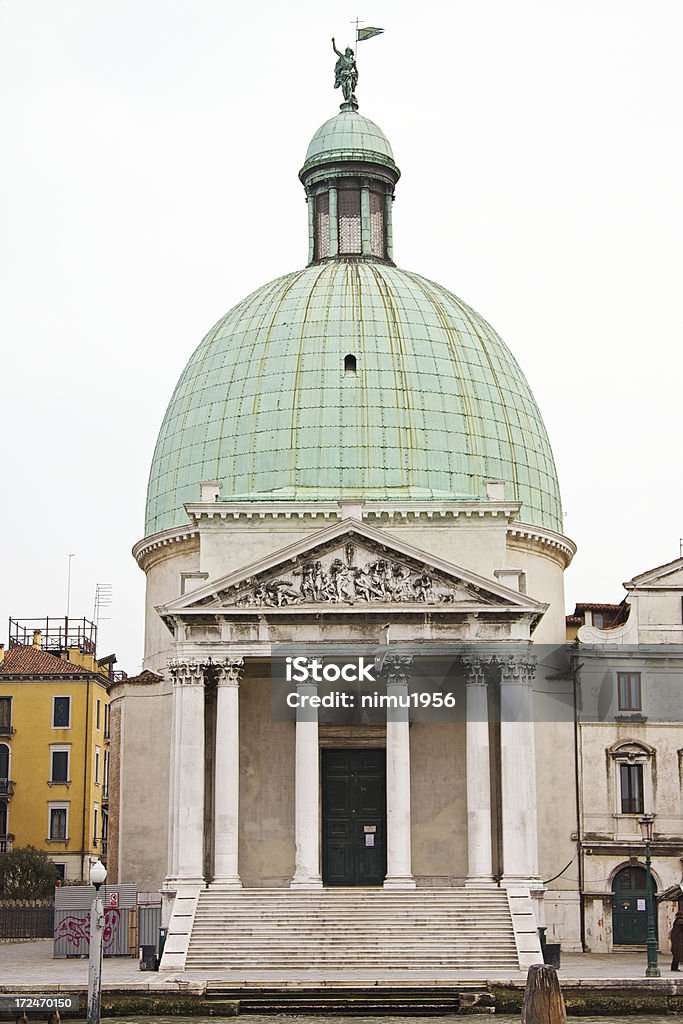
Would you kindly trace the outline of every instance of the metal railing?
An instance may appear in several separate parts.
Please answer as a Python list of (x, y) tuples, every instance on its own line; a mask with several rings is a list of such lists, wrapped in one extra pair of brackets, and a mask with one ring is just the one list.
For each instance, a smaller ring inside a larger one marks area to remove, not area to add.
[(0, 796), (4, 796), (11, 797), (14, 793), (14, 781), (8, 779), (0, 778)]
[(70, 648), (77, 648), (83, 653), (96, 654), (97, 625), (86, 618), (75, 619), (66, 616), (38, 619), (9, 619), (9, 647), (34, 646), (46, 651), (66, 653)]
[(8, 853), (12, 851), (12, 844), (15, 838), (14, 834), (8, 834), (4, 835), (0, 835), (0, 853)]

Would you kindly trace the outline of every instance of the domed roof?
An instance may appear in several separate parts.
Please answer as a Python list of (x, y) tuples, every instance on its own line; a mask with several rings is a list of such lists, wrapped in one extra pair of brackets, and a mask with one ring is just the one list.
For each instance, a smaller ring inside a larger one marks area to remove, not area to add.
[[(486, 479), (506, 480), (506, 499), (521, 501), (520, 521), (560, 531), (562, 524), (557, 476), (545, 427), (526, 379), (506, 345), (482, 317), (448, 291), (418, 275), (378, 261), (337, 258), (279, 278), (254, 292), (219, 321), (194, 352), (175, 389), (161, 428), (150, 473), (146, 520), (146, 535), (188, 522), (183, 503), (198, 500), (200, 480), (222, 480), (222, 499), (253, 500), (362, 498), (366, 500), (486, 499)], [(344, 367), (348, 354), (356, 359), (356, 371)]]
[(374, 122), (352, 110), (343, 110), (324, 123), (313, 136), (308, 148), (305, 161), (300, 176), (319, 165), (349, 161), (376, 163), (385, 165), (397, 171), (391, 146), (383, 132)]

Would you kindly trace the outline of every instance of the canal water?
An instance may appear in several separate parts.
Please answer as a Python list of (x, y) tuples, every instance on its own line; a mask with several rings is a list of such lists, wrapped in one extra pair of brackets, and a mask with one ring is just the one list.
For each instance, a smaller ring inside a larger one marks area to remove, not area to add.
[[(276, 1015), (244, 1014), (237, 1018), (157, 1016), (153, 1017), (123, 1017), (104, 1019), (102, 1024), (217, 1024), (218, 1020), (239, 1022), (240, 1020), (247, 1024), (316, 1024), (453, 1024), (457, 1021), (467, 1020), (484, 1022), (489, 1021), (496, 1024), (520, 1024), (520, 1016), (482, 1014), (465, 1017), (456, 1015), (446, 1016), (422, 1016), (418, 1017), (396, 1016), (340, 1016)], [(681, 1015), (676, 1014), (667, 1016), (655, 1015), (650, 1016), (608, 1017), (568, 1017), (569, 1024), (672, 1024)]]

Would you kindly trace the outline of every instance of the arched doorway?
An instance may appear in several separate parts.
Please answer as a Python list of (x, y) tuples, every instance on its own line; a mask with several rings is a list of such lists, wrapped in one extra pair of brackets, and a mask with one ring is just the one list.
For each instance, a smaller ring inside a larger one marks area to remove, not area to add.
[(0, 787), (2, 782), (9, 779), (9, 749), (8, 745), (4, 743), (0, 743)]
[[(647, 940), (647, 903), (646, 872), (644, 868), (639, 866), (630, 866), (619, 870), (612, 881), (613, 899), (613, 944), (618, 945), (644, 945)], [(652, 883), (653, 895), (657, 890), (653, 878)], [(655, 912), (655, 930), (657, 926), (657, 916)]]

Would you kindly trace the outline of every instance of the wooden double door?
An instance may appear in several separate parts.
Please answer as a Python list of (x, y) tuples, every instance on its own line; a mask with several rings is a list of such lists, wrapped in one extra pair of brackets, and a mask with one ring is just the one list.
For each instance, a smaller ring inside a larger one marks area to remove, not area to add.
[(367, 886), (382, 885), (386, 875), (386, 755), (384, 749), (322, 749), (323, 884), (331, 886)]

